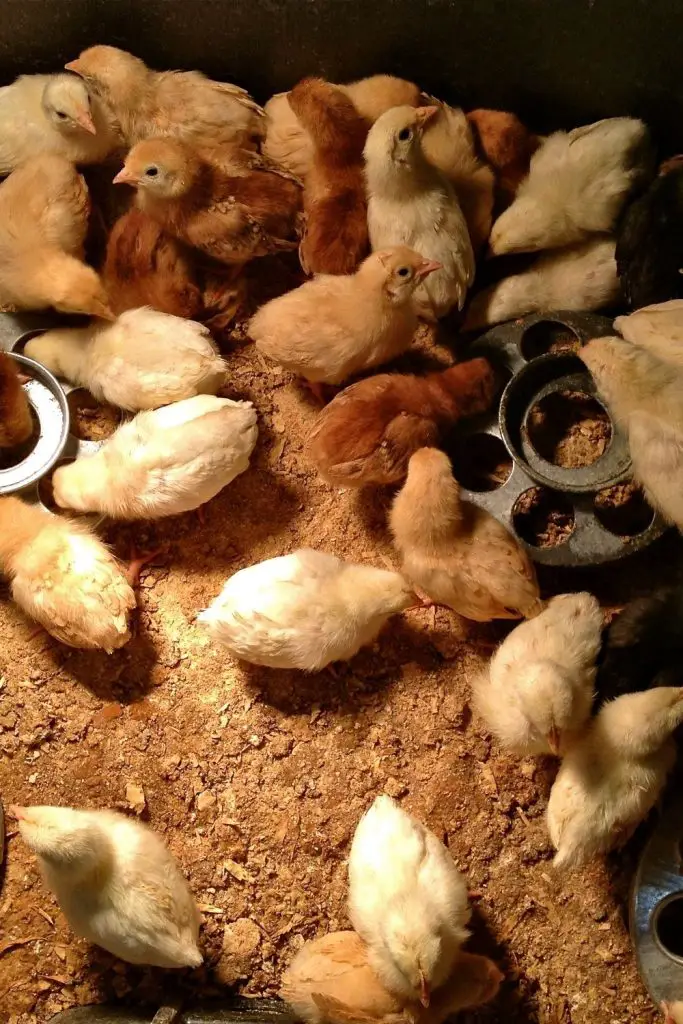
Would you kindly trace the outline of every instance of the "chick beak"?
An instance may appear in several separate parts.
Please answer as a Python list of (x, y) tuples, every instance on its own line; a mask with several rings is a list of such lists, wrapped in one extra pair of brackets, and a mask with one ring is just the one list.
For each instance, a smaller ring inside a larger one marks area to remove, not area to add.
[(27, 817), (25, 808), (15, 805), (10, 805), (8, 808), (9, 814), (13, 817), (18, 821), (26, 820)]
[(122, 183), (131, 185), (135, 185), (137, 182), (136, 176), (124, 166), (124, 168), (114, 177), (113, 182), (115, 184), (120, 184)]
[(93, 135), (97, 135), (97, 130), (89, 111), (84, 109), (76, 114), (76, 121), (84, 130)]
[(420, 982), (420, 1003), (424, 1008), (428, 1008), (430, 1004), (430, 992), (429, 985), (422, 971), (419, 972)]
[(80, 63), (78, 59), (74, 60), (69, 62), (64, 65), (65, 69), (73, 72), (80, 75)]
[(547, 735), (547, 740), (549, 748), (554, 756), (560, 756), (560, 735), (556, 725), (554, 725)]
[(419, 280), (423, 279), (433, 272), (442, 269), (443, 265), (439, 262), (435, 261), (426, 261), (417, 269), (415, 277)]
[(416, 108), (416, 120), (421, 129), (424, 129), (426, 125), (430, 122), (439, 111), (439, 107), (435, 105)]

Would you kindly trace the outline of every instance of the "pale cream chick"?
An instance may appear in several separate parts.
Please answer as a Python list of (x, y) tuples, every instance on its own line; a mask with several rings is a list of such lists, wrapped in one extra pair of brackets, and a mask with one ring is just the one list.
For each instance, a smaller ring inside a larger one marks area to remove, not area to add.
[(368, 946), (368, 963), (389, 991), (426, 1007), (430, 1005), (432, 992), (445, 983), (452, 974), (463, 944), (469, 936), (467, 925), (471, 914), (466, 883), (445, 846), (432, 833), (388, 796), (380, 795), (361, 819), (355, 832), (349, 857), (349, 915), (355, 930)]
[(476, 711), (503, 747), (520, 756), (550, 753), (557, 756), (566, 751), (581, 733), (590, 715), (596, 671), (596, 662), (601, 645), (603, 618), (598, 600), (586, 592), (555, 596), (540, 614), (516, 627), (498, 648), (486, 670), (473, 684), (473, 700)]
[(82, 457), (56, 470), (53, 479), (54, 499), (60, 507), (107, 514), (115, 519), (152, 519), (191, 511), (208, 501), (246, 469), (258, 435), (256, 412), (251, 402), (237, 402), (209, 395), (200, 395), (157, 410), (139, 413), (134, 419), (122, 425), (95, 455)]
[(664, 1024), (683, 1024), (683, 1002), (679, 1001), (672, 1002), (661, 1002), (661, 1009), (665, 1016)]
[(344, 562), (331, 554), (309, 549), (299, 549), (291, 554), (267, 560), (239, 571), (227, 580), (221, 593), (198, 618), (216, 640), (242, 660), (270, 667), (317, 671), (337, 660), (349, 660), (364, 646), (372, 642), (391, 616), (416, 604), (417, 599), (406, 581), (396, 572)]
[(21, 836), (37, 857), (45, 883), (55, 896), (73, 931), (78, 935), (130, 963), (169, 968), (198, 967), (204, 960), (198, 946), (200, 915), (188, 885), (175, 858), (157, 835), (139, 822), (110, 811), (35, 806), (12, 809), (18, 820)]
[(683, 531), (683, 423), (679, 423), (676, 429), (657, 417), (645, 412), (634, 412), (628, 418), (628, 437), (634, 477), (642, 487), (647, 501), (671, 524)]
[(122, 142), (114, 124), (109, 119), (100, 101), (90, 94), (84, 81), (73, 74), (61, 73), (53, 75), (28, 75), (19, 77), (11, 84), (0, 88), (0, 174), (7, 174), (24, 161), (36, 156), (49, 153), (58, 154), (76, 164), (92, 164), (105, 160)]
[(550, 795), (547, 812), (547, 823), (551, 840), (557, 852), (554, 862), (556, 867), (578, 868), (593, 858), (623, 844), (655, 805), (676, 759), (676, 746), (671, 734), (683, 721), (683, 689), (676, 687), (659, 687), (641, 692), (624, 695), (604, 705), (584, 735), (565, 755)]
[(226, 367), (207, 328), (196, 322), (144, 307), (123, 312), (112, 325), (92, 323), (82, 328), (56, 328), (31, 339), (25, 347), (26, 355), (36, 359), (58, 376), (89, 390), (97, 399), (130, 411), (152, 409), (201, 394), (215, 394), (224, 383)]
[(414, 585), (424, 591), (432, 601), (450, 607), (464, 617), (477, 621), (487, 621), (498, 618), (529, 618), (541, 611), (542, 605), (533, 564), (512, 535), (488, 512), (461, 498), (459, 485), (453, 477), (449, 457), (435, 448), (422, 448), (410, 457), (406, 482), (394, 501), (390, 516), (390, 524), (396, 547), (401, 556), (403, 573)]
[(462, 309), (468, 289), (474, 277), (475, 265), (473, 250), (466, 222), (453, 186), (448, 178), (428, 161), (423, 149), (422, 138), (426, 125), (437, 112), (437, 107), (414, 108), (405, 106), (394, 108), (382, 115), (369, 132), (364, 150), (368, 196), (368, 228), (373, 251), (400, 244), (414, 248), (426, 258), (441, 263), (441, 269), (430, 276), (415, 292), (416, 307), (421, 315), (431, 320), (444, 316), (454, 307)]
[(630, 314), (615, 319), (614, 326), (623, 336), (630, 343), (643, 348), (662, 361), (683, 368), (683, 298), (669, 301), (641, 308)]
[(82, 262), (90, 208), (88, 191), (83, 178), (68, 160), (59, 155), (44, 155), (27, 160), (0, 185), (0, 305), (16, 309), (40, 309), (52, 306), (63, 312), (80, 312), (113, 319), (104, 288), (96, 272)]
[(53, 516), (37, 506), (25, 503), (14, 497), (2, 497), (0, 501), (0, 569), (10, 580), (12, 598), (26, 614), (41, 624), (50, 634), (69, 646), (88, 649), (102, 649), (109, 653), (125, 644), (131, 637), (129, 620), (136, 603), (134, 594), (123, 572), (112, 555), (84, 524)]
[(280, 995), (306, 1024), (371, 1024), (439, 1024), (456, 1011), (491, 1001), (497, 992), (503, 976), (494, 963), (485, 957), (460, 951), (450, 978), (432, 995), (429, 1007), (425, 1009), (414, 1000), (389, 992), (369, 966), (367, 946), (354, 931), (331, 933), (306, 943), (296, 956), (283, 976)]
[(611, 232), (628, 197), (647, 177), (653, 167), (653, 153), (648, 129), (642, 121), (627, 116), (602, 120), (569, 132), (557, 132), (548, 137), (532, 157), (528, 176), (518, 188), (515, 200), (493, 225), (489, 245), (493, 254), (533, 251), (575, 243), (594, 233)]
[(263, 133), (263, 111), (242, 88), (226, 83), (213, 81), (197, 71), (155, 71), (147, 68), (143, 61), (123, 50), (110, 46), (96, 45), (84, 51), (65, 67), (83, 78), (91, 91), (99, 97), (120, 127), (125, 140), (131, 146), (141, 140), (152, 137), (177, 137), (193, 144), (207, 143), (217, 145), (237, 141), (244, 145), (252, 145)]
[(598, 236), (580, 244), (550, 251), (538, 257), (530, 268), (501, 280), (475, 295), (467, 311), (464, 330), (474, 330), (536, 312), (558, 309), (578, 311), (591, 311), (600, 309), (617, 301), (620, 294), (615, 257), (615, 243), (613, 239)]
[(259, 310), (250, 322), (249, 331), (259, 350), (274, 361), (312, 382), (340, 383), (352, 375), (395, 358), (410, 346), (419, 321), (413, 303), (413, 294), (427, 276), (435, 272), (439, 265), (402, 246), (374, 253), (363, 262), (354, 275), (320, 275), (296, 289), (269, 302)]

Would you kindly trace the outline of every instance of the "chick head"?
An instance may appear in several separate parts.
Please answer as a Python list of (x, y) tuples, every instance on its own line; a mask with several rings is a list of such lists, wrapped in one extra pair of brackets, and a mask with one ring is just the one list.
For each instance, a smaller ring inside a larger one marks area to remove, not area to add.
[(439, 449), (430, 447), (418, 449), (411, 457), (408, 464), (408, 470), (405, 487), (423, 498), (425, 507), (440, 506), (447, 496), (458, 490), (458, 486), (453, 476), (452, 467), (449, 457)]
[(74, 72), (94, 88), (99, 94), (108, 95), (118, 92), (122, 87), (146, 74), (147, 70), (145, 63), (126, 51), (108, 45), (96, 45), (83, 51), (78, 58), (66, 64), (64, 69)]
[(434, 271), (441, 269), (442, 264), (427, 259), (405, 246), (397, 246), (392, 248), (374, 253), (366, 260), (363, 266), (365, 272), (378, 273), (384, 292), (392, 304), (401, 305), (408, 303), (414, 291), (425, 278)]
[(92, 821), (87, 812), (70, 808), (46, 806), (16, 807), (9, 810), (17, 818), (21, 836), (34, 853), (48, 862), (51, 867), (76, 874), (89, 870), (105, 857), (105, 844), (100, 828)]
[(181, 196), (187, 192), (194, 181), (197, 169), (196, 158), (191, 149), (178, 140), (166, 139), (149, 139), (136, 144), (128, 154), (123, 168), (112, 181), (116, 183), (125, 183), (140, 189), (158, 199), (169, 199)]
[(55, 309), (68, 313), (81, 313), (113, 321), (117, 318), (111, 309), (108, 296), (100, 278), (94, 269), (74, 259), (65, 262), (58, 279), (54, 280), (51, 302)]
[(421, 140), (424, 129), (431, 119), (439, 110), (437, 106), (421, 107), (400, 106), (391, 108), (378, 119), (368, 134), (364, 152), (366, 161), (378, 163), (388, 162), (404, 166), (412, 166), (416, 158), (421, 152)]
[[(529, 664), (518, 688), (519, 707), (522, 715), (518, 740), (520, 750), (537, 753), (552, 752), (556, 757), (562, 753), (565, 734), (577, 731), (583, 724), (586, 713), (585, 707), (577, 697), (569, 679), (558, 664), (548, 661)], [(507, 725), (512, 729), (512, 720)]]
[(43, 111), (48, 119), (61, 133), (80, 133), (84, 132), (95, 135), (97, 130), (92, 117), (90, 105), (90, 96), (85, 82), (74, 74), (61, 74), (50, 77), (43, 91), (42, 102)]
[(382, 934), (382, 945), (376, 950), (374, 967), (389, 989), (420, 1001), (425, 1008), (429, 1006), (432, 990), (440, 985), (447, 978), (458, 950), (456, 943), (449, 954), (445, 941), (436, 929), (429, 915), (429, 908), (411, 899), (409, 906), (402, 904), (400, 910), (388, 914)]
[(93, 501), (101, 491), (102, 483), (101, 475), (93, 471), (93, 466), (90, 459), (81, 459), (59, 468), (55, 472), (52, 479), (54, 500), (58, 507), (82, 511), (86, 511), (93, 507)]
[(489, 239), (489, 251), (491, 255), (496, 255), (531, 252), (547, 247), (548, 219), (542, 207), (533, 197), (519, 196), (501, 215), (493, 224)]
[(381, 617), (388, 616), (418, 605), (420, 602), (411, 586), (399, 573), (369, 566), (354, 565), (349, 567), (353, 576), (340, 576), (340, 585), (346, 592), (350, 602), (354, 607), (364, 609), (370, 617)]
[(593, 339), (577, 353), (590, 372), (600, 392), (609, 405), (612, 400), (633, 377), (638, 375), (634, 364), (637, 360), (638, 352), (632, 345), (615, 336)]

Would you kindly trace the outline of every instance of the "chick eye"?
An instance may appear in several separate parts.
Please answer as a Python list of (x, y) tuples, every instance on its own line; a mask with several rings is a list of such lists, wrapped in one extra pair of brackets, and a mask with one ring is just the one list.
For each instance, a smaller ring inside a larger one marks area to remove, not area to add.
[(145, 171), (145, 176), (151, 177), (155, 177), (159, 174), (157, 166), (149, 166)]
[(408, 141), (412, 136), (412, 132), (410, 128), (403, 128), (398, 134), (398, 139), (401, 141)]
[(59, 119), (66, 120), (68, 115), (64, 112), (57, 110), (56, 109), (56, 114)]
[(404, 278), (408, 276), (410, 272), (408, 267), (404, 267), (400, 267), (397, 272), (399, 276)]

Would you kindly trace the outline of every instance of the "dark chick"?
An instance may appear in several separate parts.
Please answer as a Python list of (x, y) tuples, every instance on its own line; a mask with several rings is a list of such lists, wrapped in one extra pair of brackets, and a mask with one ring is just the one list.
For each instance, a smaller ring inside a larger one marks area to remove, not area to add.
[(11, 448), (26, 442), (32, 433), (32, 419), (28, 399), (21, 383), (16, 361), (8, 353), (0, 352), (0, 448)]

